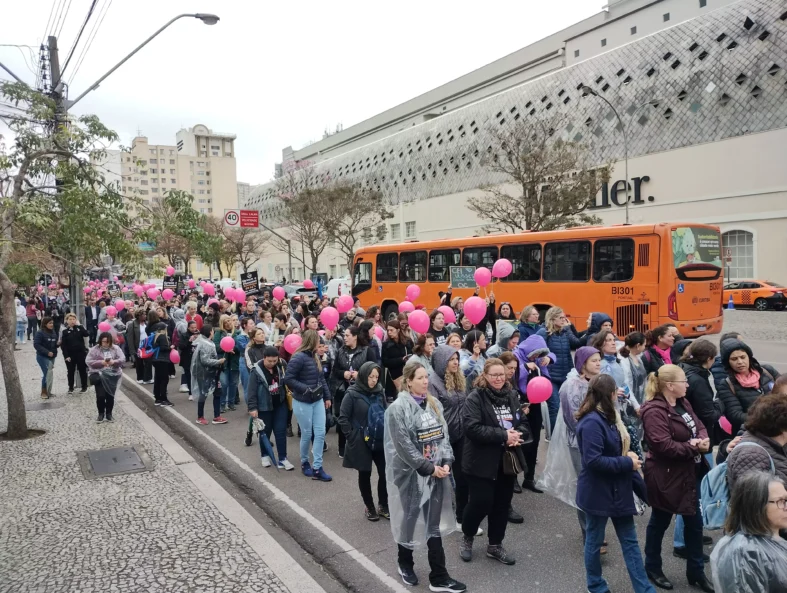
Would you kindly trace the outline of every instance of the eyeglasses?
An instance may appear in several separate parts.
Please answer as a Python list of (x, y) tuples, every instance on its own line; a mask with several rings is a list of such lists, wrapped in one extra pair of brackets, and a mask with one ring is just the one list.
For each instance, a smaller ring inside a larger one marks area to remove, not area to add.
[(487, 378), (488, 377), (492, 379), (505, 379), (506, 376), (504, 372), (503, 374), (487, 374)]
[(674, 381), (669, 381), (666, 383), (683, 383), (687, 384), (689, 383), (688, 380), (676, 380)]
[(781, 510), (787, 510), (787, 499), (779, 499), (777, 500), (768, 500), (767, 502), (770, 504), (775, 504), (778, 509)]

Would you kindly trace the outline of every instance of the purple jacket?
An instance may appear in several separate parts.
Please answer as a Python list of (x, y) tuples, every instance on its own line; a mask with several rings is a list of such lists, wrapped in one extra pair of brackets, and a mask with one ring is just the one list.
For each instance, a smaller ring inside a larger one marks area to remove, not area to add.
[[(533, 362), (530, 357), (535, 355), (539, 359), (548, 356), (551, 360), (551, 364), (556, 361), (556, 356), (549, 350), (543, 337), (536, 335), (531, 335), (523, 342), (516, 347), (513, 352), (518, 361), (520, 366), (519, 381), (519, 389), (521, 393), (526, 394), (527, 392), (528, 372), (524, 372), (525, 366), (528, 362)], [(548, 365), (541, 366), (540, 361), (538, 364), (541, 375), (551, 379), (548, 369)]]

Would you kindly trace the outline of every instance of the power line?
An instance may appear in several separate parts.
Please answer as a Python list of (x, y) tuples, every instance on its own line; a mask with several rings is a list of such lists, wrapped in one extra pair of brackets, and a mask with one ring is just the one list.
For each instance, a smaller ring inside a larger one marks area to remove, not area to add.
[(55, 7), (58, 3), (58, 0), (53, 0), (49, 15), (42, 40), (46, 39), (50, 29), (50, 25), (52, 22), (52, 17), (55, 11)]
[[(14, 47), (18, 49), (22, 55), (26, 67), (35, 75), (38, 74), (31, 64), (35, 64), (35, 56), (32, 51), (32, 46), (25, 45), (11, 44), (0, 44), (0, 47)], [(31, 63), (29, 63), (26, 55), (22, 48), (27, 48), (31, 59)]]
[[(55, 88), (62, 78), (63, 75), (66, 71), (76, 48), (87, 25), (94, 11), (97, 1), (98, 0), (93, 0), (83, 23), (68, 54), (60, 74), (60, 79), (52, 85)], [(71, 1), (69, 0), (69, 6)]]
[[(63, 10), (65, 6), (65, 0), (59, 0), (58, 4), (52, 24), (47, 34), (47, 37), (56, 34), (57, 29), (59, 25)], [(46, 41), (46, 37), (43, 41), (45, 43)]]
[(68, 13), (70, 9), (71, 0), (68, 0), (68, 4), (65, 9), (63, 13), (63, 17), (61, 23), (60, 21), (60, 26), (56, 33), (56, 36), (59, 37), (62, 31), (64, 25), (66, 21)]
[(105, 0), (105, 1), (88, 35), (87, 41), (83, 47), (81, 52), (77, 59), (77, 63), (68, 80), (69, 86), (75, 78), (97, 34), (113, 0)]

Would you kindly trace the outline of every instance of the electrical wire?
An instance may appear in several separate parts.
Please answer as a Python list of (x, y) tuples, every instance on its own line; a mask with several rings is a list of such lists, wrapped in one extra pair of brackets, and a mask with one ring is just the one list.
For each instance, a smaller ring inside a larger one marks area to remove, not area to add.
[(65, 0), (60, 0), (55, 15), (52, 25), (49, 31), (47, 36), (55, 35), (59, 25), (62, 17), (62, 13), (65, 6)]
[(25, 53), (22, 48), (27, 48), (33, 65), (35, 62), (35, 56), (32, 50), (32, 46), (25, 45), (9, 44), (0, 44), (0, 47), (14, 47), (18, 49), (22, 55), (25, 65), (32, 74), (37, 75), (37, 71), (33, 67), (28, 61), (28, 57)]
[(58, 0), (53, 0), (49, 15), (42, 40), (46, 39), (50, 29), (50, 25), (52, 22), (52, 18), (55, 11), (55, 7), (58, 3)]
[(63, 17), (59, 28), (56, 33), (56, 36), (59, 37), (62, 31), (64, 25), (66, 21), (72, 0), (68, 0), (68, 4), (65, 9), (63, 13)]
[[(98, 0), (93, 0), (83, 23), (73, 43), (62, 68), (61, 67), (60, 77), (57, 82), (53, 83), (53, 89), (59, 83), (65, 73), (70, 62), (74, 54), (74, 52), (95, 9)], [(71, 1), (69, 0), (69, 6)]]
[(113, 0), (105, 0), (105, 1), (101, 8), (97, 17), (94, 21), (86, 42), (83, 47), (81, 52), (77, 59), (76, 65), (71, 74), (68, 80), (69, 86), (75, 78), (96, 36), (111, 5)]

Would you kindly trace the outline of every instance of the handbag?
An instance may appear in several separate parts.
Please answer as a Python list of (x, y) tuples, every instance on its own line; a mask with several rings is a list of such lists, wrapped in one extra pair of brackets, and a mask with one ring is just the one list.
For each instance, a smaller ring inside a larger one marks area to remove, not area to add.
[(522, 466), (515, 452), (511, 450), (505, 450), (503, 454), (503, 471), (504, 475), (517, 476), (523, 472)]
[(100, 382), (101, 378), (100, 377), (100, 373), (90, 373), (88, 377), (88, 380), (90, 384), (95, 386), (96, 385)]

